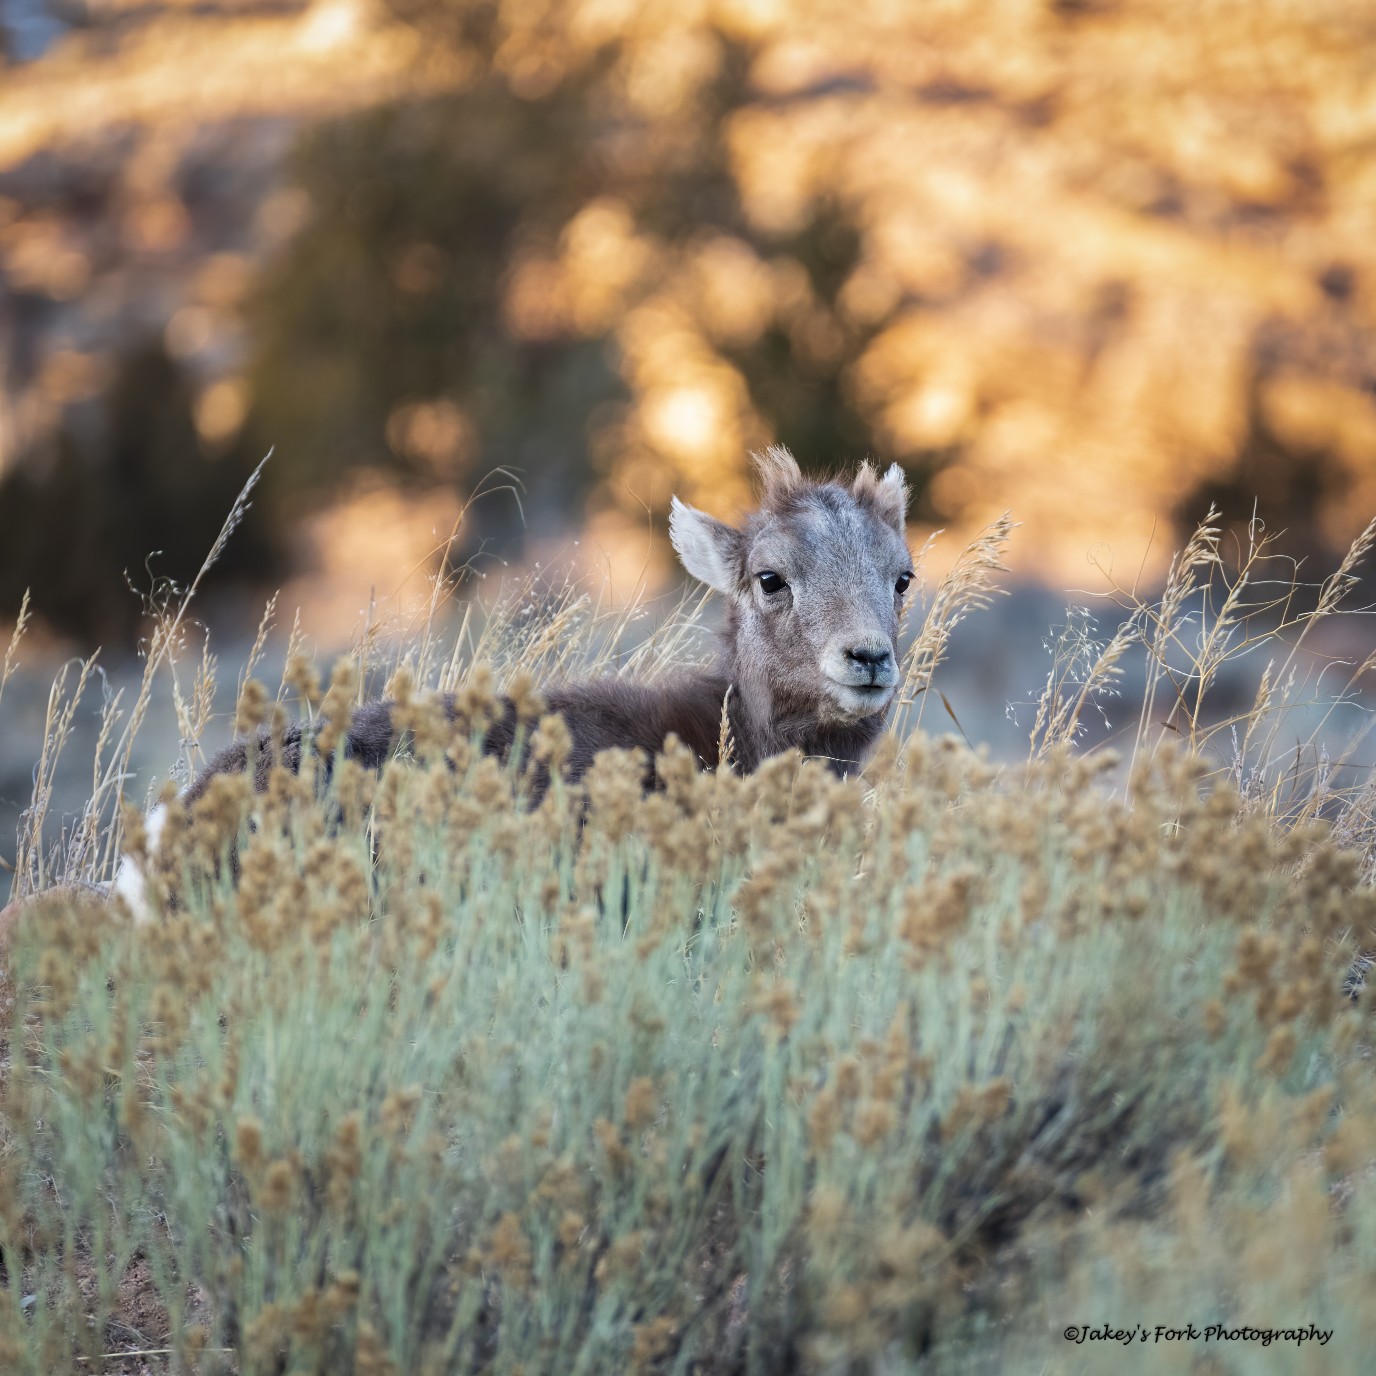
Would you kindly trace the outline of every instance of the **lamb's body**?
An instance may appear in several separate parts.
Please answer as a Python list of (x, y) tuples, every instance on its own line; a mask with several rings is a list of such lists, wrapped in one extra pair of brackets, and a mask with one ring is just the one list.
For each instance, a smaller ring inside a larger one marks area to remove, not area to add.
[[(576, 781), (600, 751), (614, 747), (637, 749), (646, 755), (647, 782), (653, 786), (653, 761), (672, 734), (689, 747), (703, 769), (716, 766), (721, 748), (723, 710), (727, 714), (734, 766), (750, 773), (767, 757), (792, 749), (826, 761), (842, 775), (862, 764), (884, 727), (886, 712), (897, 688), (897, 612), (912, 573), (903, 532), (907, 489), (896, 465), (882, 479), (865, 463), (850, 484), (808, 482), (785, 449), (771, 449), (756, 459), (763, 486), (761, 505), (738, 530), (674, 500), (671, 523), (674, 546), (689, 571), (727, 598), (730, 607), (715, 668), (652, 685), (609, 679), (550, 686), (544, 694), (548, 710), (564, 717), (574, 744), (564, 774)], [(347, 733), (345, 754), (379, 770), (396, 748), (391, 707), (376, 701), (355, 711)], [(186, 801), (195, 801), (215, 775), (247, 768), (249, 748), (241, 741), (219, 754), (187, 791)], [(516, 714), (509, 703), (483, 741), (487, 751), (506, 757), (516, 734)], [(293, 726), (283, 740), (282, 764), (300, 769), (303, 729)], [(259, 752), (259, 785), (264, 784), (271, 754)]]
[[(846, 774), (863, 761), (883, 727), (882, 715), (851, 723), (822, 724), (805, 714), (774, 719), (765, 734), (733, 702), (738, 693), (729, 675), (717, 672), (681, 676), (654, 686), (610, 678), (552, 687), (544, 693), (547, 711), (564, 717), (573, 745), (561, 775), (572, 783), (581, 778), (599, 752), (613, 748), (640, 750), (646, 758), (646, 787), (655, 787), (654, 761), (672, 735), (689, 748), (702, 769), (711, 769), (719, 763), (723, 702), (728, 713), (732, 767), (751, 773), (764, 758), (795, 748), (805, 755), (825, 760), (837, 773)], [(390, 702), (374, 700), (353, 713), (345, 739), (345, 755), (372, 770), (380, 770), (398, 746)], [(296, 722), (284, 731), (280, 756), (272, 754), (266, 734), (261, 738), (255, 783), (260, 790), (266, 786), (269, 767), (277, 761), (296, 773), (301, 766), (303, 728)], [(244, 771), (248, 765), (248, 746), (240, 739), (217, 754), (184, 793), (183, 802), (194, 803), (217, 775)], [(516, 738), (516, 714), (507, 701), (502, 714), (484, 736), (485, 751), (506, 758)]]

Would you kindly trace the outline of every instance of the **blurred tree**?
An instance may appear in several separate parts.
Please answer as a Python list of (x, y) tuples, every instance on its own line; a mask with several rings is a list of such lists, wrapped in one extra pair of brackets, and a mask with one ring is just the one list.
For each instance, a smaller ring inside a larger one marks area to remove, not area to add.
[[(1354, 480), (1333, 450), (1320, 443), (1306, 443), (1303, 438), (1287, 439), (1266, 414), (1259, 387), (1254, 388), (1246, 436), (1225, 472), (1193, 489), (1174, 514), (1178, 528), (1193, 528), (1213, 506), (1231, 537), (1223, 546), (1226, 556), (1247, 549), (1251, 522), (1259, 522), (1259, 531), (1284, 537), (1282, 547), (1287, 557), (1307, 562), (1306, 579), (1329, 562), (1332, 544), (1316, 521), (1317, 514), (1352, 501)], [(1300, 598), (1315, 591), (1307, 587), (1298, 591)]]
[[(471, 492), (482, 474), (506, 465), (528, 479), (527, 519), (540, 532), (593, 517), (639, 526), (675, 492), (722, 511), (746, 498), (745, 451), (779, 438), (815, 469), (870, 455), (904, 464), (916, 486), (918, 517), (970, 525), (1011, 506), (1023, 523), (1023, 547), (1043, 570), (1078, 577), (1088, 545), (1168, 549), (1157, 523), (1192, 518), (1214, 496), (1245, 520), (1254, 499), (1306, 549), (1348, 538), (1376, 506), (1376, 146), (1366, 128), (1376, 11), (1337, 0), (1142, 0), (837, 8), (821, 0), (772, 3), (572, 0), (382, 0), (421, 50), (415, 95), (307, 130), (288, 169), (306, 207), (303, 225), (261, 277), (247, 310), (246, 421), (227, 469), (239, 473), (276, 445), (262, 503), (280, 550), (299, 516), (364, 469), (416, 491)], [(515, 508), (491, 503), (481, 513), (485, 541), (509, 551), (522, 539)]]
[[(675, 483), (715, 494), (741, 481), (746, 446), (779, 437), (816, 468), (876, 453), (934, 467), (945, 452), (897, 453), (875, 432), (846, 378), (884, 320), (851, 326), (837, 300), (857, 266), (861, 235), (843, 205), (828, 201), (795, 230), (752, 226), (732, 174), (727, 117), (749, 99), (747, 51), (715, 36), (709, 75), (668, 122), (629, 110), (615, 83), (616, 45), (594, 51), (581, 66), (521, 95), (508, 79), (489, 74), (455, 97), (403, 103), (317, 128), (301, 142), (292, 169), (311, 206), (306, 226), (263, 278), (249, 310), (253, 407), (243, 440), (246, 455), (273, 443), (279, 452), (267, 489), (279, 503), (329, 492), (351, 468), (380, 469), (411, 486), (450, 484), (466, 492), (481, 473), (504, 465), (530, 478), (525, 514), (536, 529), (567, 528), (570, 513), (600, 490), (602, 502), (663, 505)], [(490, 42), (491, 6), (438, 10), (447, 40)], [(521, 540), (514, 509), (484, 508), (481, 537), (509, 551)]]
[[(193, 421), (191, 389), (160, 343), (147, 341), (124, 355), (108, 393), (84, 425), (63, 424), (0, 480), (0, 605), (16, 606), (28, 585), (36, 613), (89, 644), (103, 642), (114, 656), (132, 649), (144, 620), (144, 597), (165, 595), (170, 584), (184, 585), (197, 574), (252, 467), (232, 456), (213, 460), (204, 453)], [(270, 518), (254, 506), (203, 586), (208, 589), (271, 575), (278, 563)]]
[[(339, 463), (383, 463), (414, 481), (438, 480), (424, 437), (462, 433), (465, 459), (446, 480), (464, 486), (480, 466), (519, 465), (560, 514), (584, 494), (595, 507), (662, 508), (671, 489), (726, 508), (743, 497), (745, 450), (779, 438), (815, 467), (871, 456), (904, 463), (918, 488), (917, 516), (961, 520), (1013, 503), (1028, 522), (1068, 540), (1149, 539), (1156, 515), (1181, 516), (1252, 482), (1309, 544), (1343, 537), (1342, 497), (1376, 503), (1376, 472), (1361, 473), (1376, 417), (1366, 392), (1376, 370), (1360, 343), (1372, 296), (1350, 253), (1359, 212), (1351, 141), (1320, 115), (1344, 59), (1331, 40), (1365, 31), (1356, 17), (1266, 0), (1254, 23), (1213, 2), (1197, 18), (1211, 38), (1154, 26), (1171, 4), (995, 9), (973, 25), (966, 7), (838, 22), (814, 6), (805, 25), (720, 4), (701, 11), (654, 4), (613, 14), (581, 0), (391, 0), (391, 10), (477, 73), (461, 95), (350, 121), (310, 140), (299, 163), (314, 217), (259, 299), (258, 440), (295, 432), (323, 482)], [(1275, 86), (1260, 55), (1273, 43), (1292, 44), (1297, 65), (1283, 98), (1297, 124), (1267, 114)], [(1310, 390), (1329, 373), (1341, 422), (1323, 429)], [(1236, 41), (1239, 61), (1220, 63), (1224, 34)], [(1282, 257), (1273, 245), (1294, 227), (1295, 245)]]
[[(530, 514), (563, 523), (585, 496), (588, 481), (585, 430), (589, 411), (621, 390), (602, 348), (580, 339), (522, 339), (502, 321), (506, 269), (518, 244), (551, 235), (597, 187), (586, 90), (576, 86), (539, 101), (520, 100), (500, 82), (487, 81), (463, 95), (431, 102), (407, 102), (320, 127), (305, 136), (292, 165), (312, 208), (306, 226), (263, 278), (248, 309), (254, 351), (248, 375), (255, 403), (242, 442), (246, 454), (272, 442), (282, 458), (266, 481), (276, 501), (326, 496), (352, 468), (382, 469), (413, 487), (453, 484), (466, 491), (480, 473), (502, 463), (540, 476)], [(485, 511), (486, 537), (509, 548), (518, 537), (514, 508), (491, 504)]]

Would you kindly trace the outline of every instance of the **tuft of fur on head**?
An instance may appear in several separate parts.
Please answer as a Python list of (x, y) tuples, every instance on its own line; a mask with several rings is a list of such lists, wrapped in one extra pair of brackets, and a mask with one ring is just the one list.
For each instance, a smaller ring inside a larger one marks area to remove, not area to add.
[(760, 484), (762, 502), (766, 505), (776, 504), (786, 499), (799, 489), (805, 486), (807, 481), (790, 451), (783, 445), (771, 445), (764, 450), (752, 453), (751, 459)]
[(870, 508), (901, 535), (905, 533), (909, 491), (903, 471), (897, 463), (892, 464), (882, 477), (869, 461), (865, 459), (860, 465), (851, 485), (851, 492), (857, 502)]

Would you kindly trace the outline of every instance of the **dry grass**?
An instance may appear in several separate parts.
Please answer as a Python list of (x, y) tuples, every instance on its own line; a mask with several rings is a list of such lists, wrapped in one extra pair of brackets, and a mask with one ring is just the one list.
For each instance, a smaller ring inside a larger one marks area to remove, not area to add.
[[(146, 867), (158, 921), (144, 928), (71, 889), (36, 901), (11, 946), (0, 1163), (0, 1367), (22, 1373), (109, 1367), (108, 1353), (139, 1347), (170, 1369), (251, 1372), (882, 1372), (1106, 1369), (1117, 1348), (1060, 1336), (1071, 1323), (1331, 1328), (1322, 1369), (1357, 1369), (1371, 1346), (1365, 1291), (1376, 1228), (1370, 1010), (1343, 997), (1342, 981), (1376, 924), (1370, 868), (1371, 784), (1343, 792), (1332, 770), (1294, 771), (1282, 722), (1322, 690), (1301, 669), (1310, 629), (1338, 614), (1370, 535), (1313, 595), (1269, 593), (1262, 538), (1229, 570), (1206, 523), (1154, 602), (1119, 590), (1128, 619), (1098, 653), (1054, 660), (1024, 765), (1005, 769), (902, 718), (860, 780), (782, 756), (752, 775), (700, 774), (674, 750), (661, 761), (664, 792), (642, 798), (635, 761), (612, 754), (530, 811), (522, 782), (477, 749), (494, 682), (590, 668), (644, 672), (701, 652), (699, 604), (687, 604), (638, 652), (635, 613), (611, 612), (574, 588), (536, 582), (444, 635), (444, 586), (403, 646), (371, 628), (325, 689), (294, 628), (282, 687), (240, 692), (244, 724), (290, 710), (331, 716), (388, 678), (411, 723), (416, 748), (376, 777), (343, 763), (328, 785), (279, 770), (265, 795), (223, 778)], [(38, 796), (19, 887), (107, 875), (113, 844), (144, 855), (142, 837), (105, 831), (138, 715), (112, 707), (87, 833), (43, 859)], [(919, 710), (956, 621), (990, 596), (1008, 524), (990, 530), (934, 596), (907, 660), (906, 699)], [(1077, 748), (1084, 716), (1137, 655), (1152, 694), (1122, 756)], [(1230, 1371), (1308, 1370), (1309, 1347), (1204, 1338), (1150, 1345), (1153, 1371), (1220, 1355)], [(1229, 659), (1266, 650), (1275, 663), (1251, 712), (1212, 720), (1207, 695)], [(134, 1267), (162, 1306), (158, 1343), (136, 1343), (120, 1325)], [(175, 703), (189, 740), (200, 737), (214, 661), (202, 651)], [(158, 622), (149, 672), (174, 672), (184, 598)], [(40, 786), (57, 765), (74, 688), (55, 690)], [(466, 715), (449, 723), (434, 694), (458, 687)], [(543, 725), (536, 752), (558, 765), (561, 733)]]

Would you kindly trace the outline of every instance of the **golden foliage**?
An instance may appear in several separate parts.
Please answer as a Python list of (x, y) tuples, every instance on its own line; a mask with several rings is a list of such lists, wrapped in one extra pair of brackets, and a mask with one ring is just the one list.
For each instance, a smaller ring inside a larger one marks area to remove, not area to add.
[[(508, 287), (508, 324), (519, 336), (612, 336), (632, 403), (602, 426), (610, 492), (670, 489), (727, 506), (741, 497), (743, 451), (771, 436), (740, 357), (772, 330), (786, 339), (800, 372), (832, 370), (882, 452), (916, 463), (948, 454), (932, 493), (937, 510), (985, 521), (1007, 506), (1070, 549), (1107, 536), (1147, 544), (1155, 520), (1205, 483), (1226, 478), (1261, 426), (1298, 454), (1321, 453), (1336, 461), (1350, 499), (1321, 513), (1331, 535), (1352, 538), (1351, 513), (1376, 506), (1376, 405), (1369, 396), (1376, 285), (1365, 264), (1376, 225), (1371, 9), (1338, 3), (1133, 0), (1111, 5), (986, 2), (839, 9), (826, 3), (608, 6), (584, 0), (541, 6), (507, 0), (494, 6), (495, 66), (531, 94), (596, 69), (594, 97), (616, 116), (605, 152), (615, 175), (561, 230), (518, 262)], [(653, 183), (691, 165), (707, 176), (716, 147), (736, 212), (687, 229), (654, 219)], [(855, 252), (832, 290), (805, 269), (793, 238), (829, 215), (855, 235)]]

